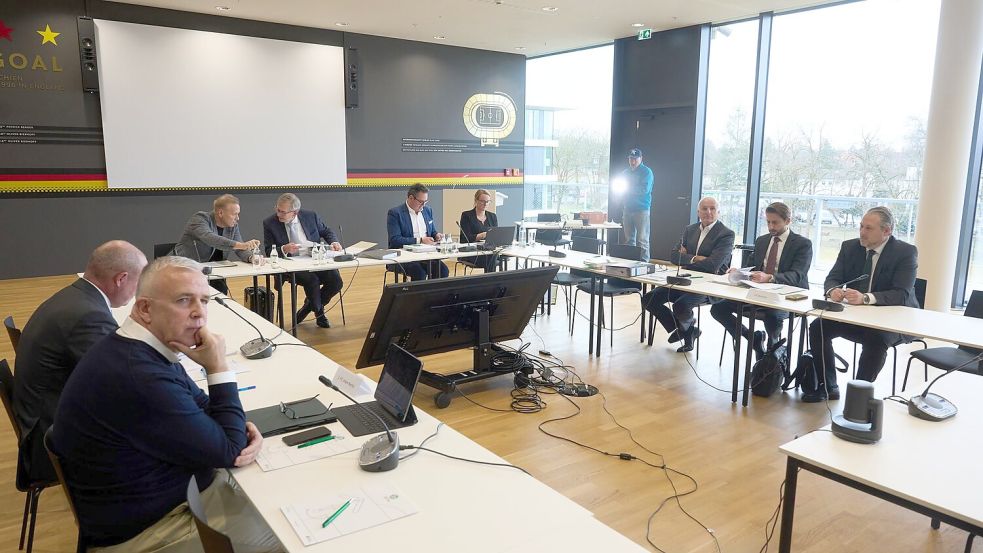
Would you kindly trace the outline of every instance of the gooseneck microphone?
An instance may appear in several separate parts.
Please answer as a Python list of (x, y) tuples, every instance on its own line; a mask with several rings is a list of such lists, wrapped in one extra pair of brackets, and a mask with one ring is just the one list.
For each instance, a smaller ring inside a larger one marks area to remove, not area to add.
[(333, 384), (328, 377), (321, 374), (318, 378), (321, 383), (342, 395), (365, 412), (369, 413), (380, 422), (385, 430), (385, 434), (380, 434), (366, 441), (361, 448), (358, 462), (361, 469), (371, 472), (384, 472), (396, 468), (399, 460), (399, 446), (398, 435), (390, 430), (388, 426), (382, 418)]
[(684, 246), (685, 228), (680, 238), (679, 245), (677, 252), (677, 270), (675, 276), (670, 275), (665, 278), (668, 285), (688, 286), (692, 284), (692, 280), (686, 277), (690, 276), (688, 273), (684, 274), (680, 274), (680, 271), (682, 263), (682, 250)]
[(271, 356), (274, 348), (272, 340), (266, 339), (255, 325), (240, 314), (225, 302), (224, 298), (218, 297), (214, 299), (221, 305), (228, 309), (237, 316), (244, 321), (256, 331), (259, 337), (248, 341), (240, 347), (240, 351), (245, 358), (250, 359), (263, 359)]
[(343, 254), (335, 256), (331, 259), (336, 262), (342, 262), (353, 261), (355, 258), (355, 256), (347, 253), (347, 248), (344, 244), (343, 237), (343, 227), (339, 223), (339, 240), (343, 246)]
[[(844, 309), (844, 304), (837, 302), (829, 301), (826, 299), (814, 299), (812, 303), (814, 308), (831, 312), (842, 312)], [(824, 298), (828, 298), (833, 289), (840, 288), (844, 288), (849, 285), (869, 277), (869, 274), (863, 274), (855, 278), (840, 284), (831, 287), (824, 292)]]
[(930, 394), (929, 389), (941, 378), (951, 373), (959, 370), (975, 362), (979, 362), (983, 357), (983, 352), (958, 366), (948, 370), (931, 381), (922, 394), (913, 396), (907, 403), (909, 414), (918, 418), (934, 422), (938, 422), (953, 417), (958, 411), (955, 405), (938, 394)]
[[(468, 252), (477, 251), (477, 246), (472, 244), (466, 246), (462, 245), (458, 247), (458, 252)], [(472, 241), (470, 237), (466, 233), (461, 225), (459, 221), (455, 221), (456, 224), (461, 234), (467, 242), (471, 243)]]

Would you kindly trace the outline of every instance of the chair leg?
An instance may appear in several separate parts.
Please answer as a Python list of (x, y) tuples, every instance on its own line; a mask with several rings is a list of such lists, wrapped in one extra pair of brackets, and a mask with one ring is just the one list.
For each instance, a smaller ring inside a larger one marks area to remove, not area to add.
[(851, 367), (852, 373), (852, 379), (856, 379), (857, 356), (857, 349), (858, 345), (855, 341), (853, 344), (853, 363)]
[(647, 341), (648, 346), (653, 346), (654, 337), (656, 322), (654, 315), (653, 316), (650, 312), (648, 316), (649, 318), (649, 327)]
[(25, 548), (26, 553), (31, 553), (33, 548), (33, 544), (39, 499), (43, 488), (37, 488), (29, 491), (29, 495), (32, 497), (31, 504), (30, 520), (26, 550)]
[(964, 553), (970, 553), (972, 549), (974, 539), (976, 535), (977, 534), (970, 533), (967, 538), (966, 547), (965, 545)]
[(574, 332), (574, 327), (576, 319), (578, 314), (577, 309), (577, 300), (579, 296), (579, 288), (573, 291), (573, 313), (570, 322), (570, 335), (572, 336)]
[(720, 355), (718, 363), (718, 366), (722, 366), (723, 357), (724, 353), (724, 350), (726, 342), (727, 332), (725, 328), (724, 330), (720, 350)]
[(931, 522), (930, 522), (932, 530), (937, 530), (941, 527), (941, 523), (940, 519), (935, 518), (931, 518)]
[[(916, 358), (912, 357), (909, 357), (909, 361), (907, 365), (901, 391), (904, 392), (906, 388), (907, 381), (912, 361)], [(927, 373), (927, 368), (926, 371)]]
[[(699, 361), (700, 351), (700, 344), (701, 340), (698, 334), (695, 339), (696, 343), (696, 360)], [(701, 315), (702, 311), (701, 306), (697, 306), (697, 328), (699, 329), (701, 325)]]
[(895, 396), (896, 390), (896, 383), (897, 361), (897, 346), (892, 346), (893, 354), (892, 382), (892, 390), (891, 394)]
[(339, 302), (341, 310), (342, 316), (343, 326), (346, 325), (346, 319), (344, 301), (344, 293), (343, 291), (339, 293)]
[(614, 295), (610, 299), (610, 330), (609, 347), (613, 347), (614, 318)]
[(29, 489), (25, 495), (25, 502), (22, 520), (22, 525), (18, 550), (23, 550), (25, 541), (27, 527), (29, 516), (33, 490)]

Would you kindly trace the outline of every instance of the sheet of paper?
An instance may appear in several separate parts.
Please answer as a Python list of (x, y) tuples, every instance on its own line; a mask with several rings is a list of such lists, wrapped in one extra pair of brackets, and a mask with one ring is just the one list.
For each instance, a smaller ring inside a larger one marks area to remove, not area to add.
[[(383, 482), (373, 483), (333, 496), (322, 498), (311, 502), (294, 504), (281, 507), (282, 511), (304, 545), (308, 546), (373, 527), (417, 513), (419, 509), (393, 485)], [(323, 523), (336, 512), (346, 501), (350, 501), (350, 505), (326, 527), (322, 527)]]
[(376, 246), (377, 244), (373, 242), (361, 241), (347, 247), (348, 254), (355, 254), (372, 248)]
[(282, 436), (277, 436), (264, 440), (263, 446), (256, 458), (257, 463), (263, 471), (267, 472), (345, 453), (358, 450), (360, 446), (352, 440), (350, 436), (341, 432), (334, 432), (334, 439), (302, 448), (295, 446), (288, 446), (281, 440)]

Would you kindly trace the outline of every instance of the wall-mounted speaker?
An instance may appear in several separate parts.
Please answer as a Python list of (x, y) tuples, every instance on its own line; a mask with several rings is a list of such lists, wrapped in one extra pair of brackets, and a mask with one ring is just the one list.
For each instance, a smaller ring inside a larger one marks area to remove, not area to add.
[(354, 48), (345, 48), (344, 62), (345, 66), (345, 77), (344, 81), (345, 87), (345, 104), (346, 108), (357, 108), (359, 101), (358, 97), (359, 89), (359, 73), (360, 67), (358, 50)]
[(99, 93), (99, 86), (96, 53), (96, 41), (94, 23), (91, 17), (79, 17), (77, 20), (82, 86), (83, 90), (90, 93)]

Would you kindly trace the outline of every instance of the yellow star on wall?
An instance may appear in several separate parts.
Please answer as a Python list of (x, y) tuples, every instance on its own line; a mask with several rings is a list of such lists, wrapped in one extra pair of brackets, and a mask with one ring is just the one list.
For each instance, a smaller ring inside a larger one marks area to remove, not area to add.
[(46, 25), (45, 29), (43, 31), (39, 30), (36, 32), (43, 37), (42, 44), (43, 45), (49, 42), (57, 46), (56, 37), (62, 33), (54, 32), (50, 29), (50, 25)]

